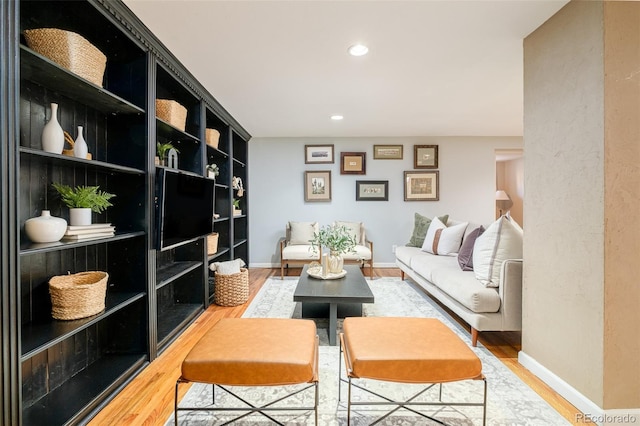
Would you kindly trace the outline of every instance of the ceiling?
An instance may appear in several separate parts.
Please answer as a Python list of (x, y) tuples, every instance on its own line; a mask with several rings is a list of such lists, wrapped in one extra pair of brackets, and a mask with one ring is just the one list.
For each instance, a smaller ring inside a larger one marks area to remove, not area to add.
[[(313, 0), (264, 1), (170, 0), (124, 0), (124, 2), (253, 137), (458, 136), (522, 136), (523, 96), (523, 39), (568, 2), (564, 0), (437, 1)], [(357, 41), (369, 46), (369, 55), (352, 58), (346, 49)], [(331, 121), (330, 115), (344, 115), (343, 121)]]

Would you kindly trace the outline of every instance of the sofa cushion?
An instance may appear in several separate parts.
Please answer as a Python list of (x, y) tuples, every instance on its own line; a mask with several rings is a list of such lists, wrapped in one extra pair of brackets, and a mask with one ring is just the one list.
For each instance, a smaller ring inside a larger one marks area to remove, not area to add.
[(283, 248), (282, 253), (282, 259), (287, 260), (319, 260), (319, 252), (314, 252), (311, 245), (290, 245)]
[(463, 236), (465, 232), (468, 222), (464, 222), (459, 224), (448, 227), (442, 222), (438, 218), (434, 218), (431, 223), (423, 243), (422, 250), (437, 255), (448, 255), (458, 253), (461, 245)]
[(457, 263), (457, 258), (452, 256), (438, 256), (425, 252), (421, 252), (423, 255), (417, 255), (412, 257), (410, 267), (417, 273), (427, 280), (433, 283), (432, 277), (433, 271), (443, 267), (448, 267), (453, 266), (459, 270), (459, 267)]
[(347, 229), (349, 233), (355, 237), (355, 240), (358, 245), (365, 245), (365, 237), (364, 224), (361, 222), (336, 221), (333, 226), (343, 226)]
[(396, 258), (407, 266), (411, 267), (411, 261), (414, 256), (422, 255), (426, 255), (426, 253), (421, 251), (421, 249), (417, 247), (405, 246), (397, 246), (395, 254)]
[(372, 255), (371, 251), (368, 246), (358, 245), (354, 246), (355, 253), (348, 252), (342, 255), (343, 259), (348, 260), (371, 260)]
[[(421, 248), (423, 244), (426, 235), (431, 222), (431, 219), (421, 215), (418, 213), (414, 213), (414, 228), (410, 239), (406, 246), (412, 247), (416, 247)], [(448, 219), (448, 215), (444, 215), (439, 217), (439, 218), (442, 223), (446, 223)]]
[(476, 277), (480, 282), (489, 287), (498, 287), (500, 282), (500, 276), (502, 264), (506, 259), (521, 259), (523, 252), (522, 248), (523, 244), (522, 232), (515, 226), (504, 216), (502, 216), (487, 228), (483, 234), (477, 238), (474, 245), (473, 256), (474, 273)]
[(289, 222), (290, 232), (289, 245), (310, 245), (310, 240), (314, 239), (314, 233), (318, 231), (318, 222)]
[(442, 291), (450, 296), (463, 306), (475, 313), (491, 313), (498, 312), (501, 305), (500, 297), (497, 289), (485, 287), (482, 283), (478, 281), (472, 271), (461, 271), (455, 259), (453, 263), (440, 265), (432, 271), (431, 277), (430, 281)]
[(458, 254), (458, 262), (461, 270), (466, 271), (473, 271), (473, 250), (475, 241), (484, 231), (484, 227), (480, 226), (475, 229), (467, 235), (464, 239), (461, 247)]

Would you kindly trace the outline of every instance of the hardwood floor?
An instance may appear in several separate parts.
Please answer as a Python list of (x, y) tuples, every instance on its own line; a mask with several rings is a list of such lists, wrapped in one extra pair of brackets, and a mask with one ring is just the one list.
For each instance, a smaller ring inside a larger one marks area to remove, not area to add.
[[(180, 365), (192, 346), (215, 324), (222, 318), (240, 317), (268, 277), (279, 276), (279, 269), (269, 269), (255, 268), (249, 270), (250, 292), (249, 301), (243, 305), (235, 307), (223, 307), (212, 305), (168, 348), (117, 395), (89, 424), (90, 426), (103, 425), (162, 425), (173, 411), (175, 384), (180, 375)], [(572, 424), (577, 424), (576, 417), (578, 410), (545, 384), (521, 366), (517, 360), (517, 354), (520, 349), (520, 333), (512, 332), (480, 332), (479, 341)], [(373, 273), (377, 277), (400, 277), (400, 270), (395, 268), (376, 268)], [(179, 396), (180, 400), (188, 390), (189, 385), (181, 385)], [(298, 276), (300, 269), (290, 269), (287, 275)], [(460, 324), (466, 325), (454, 315)]]

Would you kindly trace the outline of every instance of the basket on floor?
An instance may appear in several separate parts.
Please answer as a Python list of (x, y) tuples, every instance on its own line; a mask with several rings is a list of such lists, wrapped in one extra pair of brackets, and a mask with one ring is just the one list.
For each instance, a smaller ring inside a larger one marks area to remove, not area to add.
[(156, 116), (176, 128), (182, 131), (185, 131), (187, 112), (186, 108), (174, 100), (156, 99), (155, 103), (156, 105)]
[(243, 304), (248, 300), (249, 295), (248, 268), (241, 268), (240, 272), (235, 274), (225, 275), (217, 273), (215, 275), (214, 288), (215, 286), (215, 304), (221, 306), (235, 306)]
[(36, 52), (48, 58), (62, 67), (97, 85), (102, 87), (103, 78), (107, 60), (105, 55), (82, 36), (74, 32), (53, 28), (37, 28), (23, 31), (28, 46)]
[(102, 312), (105, 308), (105, 300), (108, 276), (107, 272), (95, 271), (89, 271), (74, 274), (57, 276), (52, 277), (49, 282), (49, 289), (52, 305), (52, 318), (60, 320), (73, 320), (88, 317)]

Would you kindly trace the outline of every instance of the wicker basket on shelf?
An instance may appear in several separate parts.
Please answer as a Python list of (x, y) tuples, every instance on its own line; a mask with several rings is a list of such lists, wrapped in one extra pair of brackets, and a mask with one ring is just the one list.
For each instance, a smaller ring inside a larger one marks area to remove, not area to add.
[(73, 320), (88, 317), (102, 312), (105, 308), (105, 300), (108, 277), (107, 272), (95, 271), (88, 271), (79, 273), (52, 277), (49, 282), (49, 289), (52, 305), (52, 318), (60, 320)]
[(219, 145), (219, 141), (220, 133), (217, 129), (206, 128), (205, 132), (205, 136), (206, 144), (212, 147), (217, 149)]
[(24, 31), (25, 40), (29, 48), (42, 55), (64, 68), (97, 85), (102, 87), (103, 78), (107, 60), (105, 55), (82, 36), (74, 32), (53, 28), (39, 28)]
[(218, 242), (219, 234), (217, 233), (213, 233), (207, 236), (207, 253), (208, 255), (212, 255), (216, 253), (218, 248)]
[(216, 273), (214, 282), (215, 292), (215, 304), (221, 306), (235, 306), (243, 304), (248, 300), (249, 295), (248, 268), (241, 268), (240, 273), (225, 275)]
[(187, 110), (184, 106), (173, 100), (160, 99), (156, 99), (156, 116), (179, 130), (184, 131), (186, 126)]

